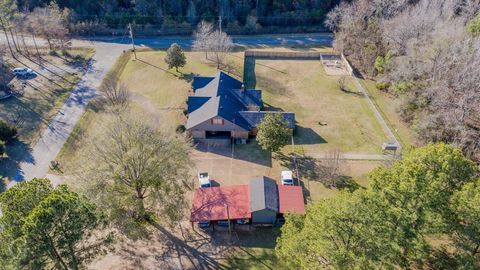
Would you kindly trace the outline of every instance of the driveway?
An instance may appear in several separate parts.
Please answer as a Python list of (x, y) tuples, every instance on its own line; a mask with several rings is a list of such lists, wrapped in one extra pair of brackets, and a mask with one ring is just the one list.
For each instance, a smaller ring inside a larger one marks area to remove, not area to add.
[(258, 157), (254, 158), (245, 156), (244, 153), (236, 150), (239, 146), (231, 145), (216, 145), (198, 144), (190, 155), (195, 167), (195, 173), (204, 172), (208, 172), (214, 186), (222, 185), (237, 185), (248, 184), (251, 179), (260, 176), (267, 176), (276, 179), (280, 174), (281, 168), (276, 164), (272, 164), (271, 156), (263, 158)]

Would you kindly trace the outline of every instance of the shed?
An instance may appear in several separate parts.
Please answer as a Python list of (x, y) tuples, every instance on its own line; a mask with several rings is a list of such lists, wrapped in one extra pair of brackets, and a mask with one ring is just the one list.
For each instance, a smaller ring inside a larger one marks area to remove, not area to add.
[(252, 217), (252, 224), (274, 224), (276, 220), (279, 209), (279, 205), (277, 184), (275, 180), (269, 179), (265, 177), (259, 177), (251, 180), (249, 185), (250, 203), (250, 210)]

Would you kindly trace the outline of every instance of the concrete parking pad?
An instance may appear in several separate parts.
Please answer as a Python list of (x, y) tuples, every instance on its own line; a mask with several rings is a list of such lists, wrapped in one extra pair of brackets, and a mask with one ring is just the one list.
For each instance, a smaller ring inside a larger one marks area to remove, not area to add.
[(196, 172), (208, 172), (215, 185), (232, 185), (247, 184), (253, 178), (257, 176), (268, 176), (278, 181), (281, 169), (281, 166), (277, 164), (272, 164), (272, 159), (270, 155), (263, 156), (255, 155), (245, 156), (241, 149), (238, 151), (235, 149), (244, 147), (245, 146), (227, 145), (215, 145), (197, 144), (191, 154), (191, 158), (195, 166)]

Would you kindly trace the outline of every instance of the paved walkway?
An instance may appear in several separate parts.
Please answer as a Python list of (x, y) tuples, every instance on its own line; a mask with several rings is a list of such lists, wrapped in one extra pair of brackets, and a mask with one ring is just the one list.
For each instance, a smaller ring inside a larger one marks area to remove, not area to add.
[(82, 41), (77, 43), (73, 46), (81, 46), (92, 47), (97, 51), (93, 57), (91, 65), (82, 79), (73, 90), (70, 96), (44, 132), (36, 144), (32, 149), (31, 156), (28, 160), (21, 163), (20, 167), (13, 180), (7, 186), (8, 189), (19, 181), (31, 179), (37, 177), (44, 177), (49, 169), (50, 162), (55, 159), (77, 122), (84, 112), (87, 104), (95, 95), (95, 91), (100, 85), (104, 77), (109, 70), (126, 47), (125, 45), (121, 45), (111, 46), (111, 44), (101, 43), (87, 43)]
[[(374, 154), (359, 154), (345, 153), (341, 155), (340, 159), (343, 160), (361, 160), (380, 161), (389, 161), (399, 159), (399, 155), (394, 155)], [(326, 153), (317, 153), (313, 155), (309, 155), (307, 156), (316, 159), (327, 159), (326, 157)]]

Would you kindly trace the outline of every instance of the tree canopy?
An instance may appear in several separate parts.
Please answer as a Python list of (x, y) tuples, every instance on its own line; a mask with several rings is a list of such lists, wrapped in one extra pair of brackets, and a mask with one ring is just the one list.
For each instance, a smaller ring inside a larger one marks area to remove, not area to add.
[[(473, 261), (478, 251), (478, 208), (473, 205), (480, 194), (477, 184), (474, 180), (477, 168), (472, 161), (464, 157), (459, 149), (443, 144), (433, 144), (408, 151), (403, 160), (395, 162), (391, 168), (378, 168), (370, 174), (371, 185), (365, 190), (358, 190), (351, 194), (342, 192), (336, 197), (324, 200), (307, 208), (306, 217), (288, 215), (277, 248), (277, 254), (291, 269), (387, 269), (419, 267), (426, 266), (431, 262), (435, 248), (428, 237), (438, 234), (445, 234), (465, 245), (462, 260), (469, 256), (468, 261)], [(472, 202), (466, 202), (467, 197)]]
[(289, 127), (288, 121), (283, 118), (281, 114), (273, 113), (267, 113), (261, 121), (258, 127), (257, 142), (261, 145), (262, 149), (274, 152), (278, 151), (287, 144), (292, 135), (292, 131)]
[(189, 188), (190, 172), (190, 161), (188, 155), (189, 145), (184, 139), (173, 137), (159, 131), (155, 125), (144, 118), (134, 115), (121, 114), (106, 124), (105, 132), (98, 135), (97, 139), (91, 147), (89, 157), (94, 160), (94, 168), (89, 168), (88, 178), (95, 180), (88, 192), (107, 208), (110, 217), (116, 220), (124, 220), (128, 217), (140, 221), (149, 220), (155, 213), (159, 213), (169, 220), (178, 220), (182, 215), (185, 204), (185, 190)]
[(181, 67), (185, 66), (186, 62), (186, 58), (184, 53), (181, 48), (177, 43), (173, 43), (166, 52), (165, 62), (168, 64), (169, 69), (170, 69), (174, 67), (178, 73), (178, 68)]
[(69, 190), (67, 186), (63, 185), (53, 188), (48, 179), (33, 179), (18, 184), (0, 195), (0, 206), (3, 215), (0, 219), (2, 230), (0, 237), (3, 246), (0, 252), (0, 257), (6, 268), (19, 269), (23, 268), (34, 269), (79, 269), (103, 251), (106, 245), (110, 240), (110, 236), (104, 237), (92, 237), (92, 233), (106, 225), (102, 214), (96, 210), (96, 206), (83, 197)]

